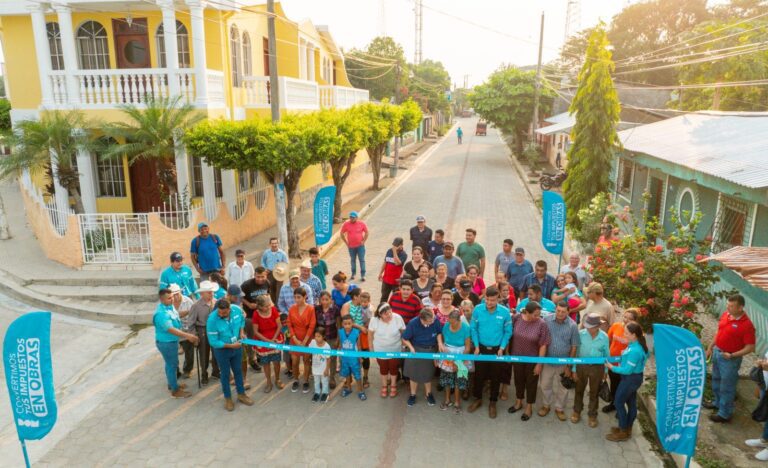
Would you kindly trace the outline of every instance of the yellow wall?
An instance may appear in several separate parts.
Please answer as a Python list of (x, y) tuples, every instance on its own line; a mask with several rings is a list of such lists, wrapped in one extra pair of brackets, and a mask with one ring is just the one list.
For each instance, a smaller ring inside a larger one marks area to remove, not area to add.
[(41, 95), (39, 73), (34, 46), (34, 38), (30, 16), (7, 16), (2, 18), (3, 39), (7, 79), (11, 100), (11, 106), (15, 109), (37, 109), (41, 102)]

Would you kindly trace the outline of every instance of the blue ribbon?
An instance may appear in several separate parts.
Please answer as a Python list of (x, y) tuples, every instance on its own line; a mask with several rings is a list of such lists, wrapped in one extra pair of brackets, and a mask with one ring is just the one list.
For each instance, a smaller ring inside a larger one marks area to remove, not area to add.
[(285, 351), (353, 358), (405, 359), (446, 360), (477, 361), (520, 363), (536, 363), (558, 365), (586, 365), (603, 364), (607, 361), (615, 363), (620, 361), (619, 357), (604, 358), (600, 357), (592, 357), (588, 358), (520, 356), (489, 354), (459, 354), (437, 353), (385, 352), (330, 350), (302, 346), (279, 344), (249, 339), (242, 339), (241, 343), (249, 345)]

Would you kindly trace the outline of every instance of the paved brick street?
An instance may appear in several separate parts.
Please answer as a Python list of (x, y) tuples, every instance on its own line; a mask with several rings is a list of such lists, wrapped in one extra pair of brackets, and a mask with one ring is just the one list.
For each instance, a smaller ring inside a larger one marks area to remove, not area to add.
[[(249, 373), (255, 407), (237, 405), (234, 413), (226, 413), (217, 381), (198, 391), (195, 379), (185, 381), (193, 388), (193, 397), (182, 401), (168, 398), (159, 354), (155, 349), (152, 328), (140, 331), (120, 356), (99, 365), (98, 372), (87, 373), (77, 392), (60, 396), (61, 415), (54, 442), (29, 443), (37, 466), (364, 466), (559, 466), (567, 464), (600, 467), (661, 466), (639, 437), (620, 444), (606, 442), (603, 437), (614, 421), (601, 413), (598, 429), (557, 421), (553, 415), (522, 422), (518, 414), (508, 416), (506, 409), (513, 402), (501, 402), (498, 419), (489, 420), (486, 405), (476, 413), (458, 415), (427, 406), (421, 393), (415, 408), (407, 409), (404, 386), (395, 400), (378, 397), (379, 380), (374, 362), (368, 401), (360, 402), (354, 395), (342, 400), (339, 385), (327, 405), (312, 404), (311, 394), (291, 393), (289, 389), (263, 394), (264, 375)], [(542, 258), (555, 268), (557, 259), (542, 252), (538, 214), (508, 160), (506, 148), (492, 128), (486, 137), (473, 137), (475, 119), (460, 120), (466, 139), (460, 147), (452, 134), (421, 162), (389, 198), (365, 219), (373, 233), (368, 245), (368, 281), (362, 285), (378, 297), (376, 277), (386, 248), (397, 235), (405, 237), (417, 214), (425, 214), (429, 227), (446, 229), (449, 239), (461, 242), (465, 228), (474, 226), (491, 262), (506, 236), (525, 248), (531, 261)], [(18, 466), (21, 452), (6, 423), (0, 439), (1, 465)], [(347, 251), (336, 248), (327, 259), (332, 272), (349, 269)], [(491, 281), (493, 268), (490, 262), (485, 277)], [(77, 412), (80, 405), (89, 407), (89, 413)]]

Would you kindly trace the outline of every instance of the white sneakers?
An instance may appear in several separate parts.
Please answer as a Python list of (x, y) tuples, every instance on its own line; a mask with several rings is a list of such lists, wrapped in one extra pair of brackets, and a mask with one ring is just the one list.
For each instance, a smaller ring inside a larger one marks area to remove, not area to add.
[(768, 441), (761, 439), (750, 439), (745, 441), (745, 444), (751, 447), (760, 448), (764, 448), (754, 456), (756, 459), (762, 461), (768, 461)]

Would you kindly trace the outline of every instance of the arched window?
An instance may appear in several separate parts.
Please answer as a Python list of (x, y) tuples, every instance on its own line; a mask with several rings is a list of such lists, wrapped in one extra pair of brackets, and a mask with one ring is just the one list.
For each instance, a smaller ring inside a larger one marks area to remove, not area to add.
[(232, 81), (232, 85), (239, 88), (241, 80), (240, 57), (241, 53), (240, 44), (240, 37), (238, 29), (234, 24), (230, 29), (230, 39), (231, 59)]
[(250, 76), (253, 74), (252, 69), (252, 50), (250, 37), (248, 33), (244, 32), (242, 36), (242, 44), (243, 66), (243, 76)]
[[(177, 45), (178, 55), (178, 64), (179, 68), (190, 68), (191, 61), (190, 58), (189, 35), (186, 26), (178, 20), (176, 20)], [(156, 36), (158, 55), (158, 64), (161, 69), (167, 67), (164, 38), (164, 26), (162, 22), (157, 29)]]
[(63, 70), (64, 68), (63, 53), (61, 41), (61, 37), (58, 23), (54, 22), (50, 22), (46, 24), (47, 34), (51, 58), (51, 64), (52, 70)]
[(110, 67), (109, 58), (109, 51), (106, 31), (100, 23), (93, 21), (87, 21), (78, 28), (76, 35), (81, 69), (107, 69)]

